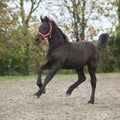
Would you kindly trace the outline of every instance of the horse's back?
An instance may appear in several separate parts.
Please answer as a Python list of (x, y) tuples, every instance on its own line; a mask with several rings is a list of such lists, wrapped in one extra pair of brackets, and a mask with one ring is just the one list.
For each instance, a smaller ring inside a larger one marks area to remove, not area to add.
[(98, 51), (96, 47), (93, 43), (89, 42), (78, 42), (74, 43), (71, 43), (67, 49), (66, 50), (66, 51), (68, 54), (66, 58), (66, 65), (67, 63), (70, 67), (70, 65), (81, 67), (91, 62), (97, 63), (97, 62), (99, 58)]
[(53, 63), (57, 63), (55, 62), (60, 61), (60, 63), (62, 63), (64, 68), (80, 68), (85, 65), (89, 63), (87, 62), (91, 62), (90, 61), (96, 62), (98, 58), (98, 54), (96, 46), (93, 43), (89, 42), (76, 42), (74, 43), (70, 43), (62, 46), (62, 45), (60, 46), (50, 53), (49, 57), (52, 61)]
[(91, 42), (75, 42), (77, 43), (72, 43), (72, 47), (70, 48), (75, 48), (76, 51), (79, 51), (79, 55), (81, 52), (81, 54), (85, 53), (84, 54), (89, 56), (90, 57), (94, 57), (94, 55), (98, 54), (98, 51), (95, 45)]

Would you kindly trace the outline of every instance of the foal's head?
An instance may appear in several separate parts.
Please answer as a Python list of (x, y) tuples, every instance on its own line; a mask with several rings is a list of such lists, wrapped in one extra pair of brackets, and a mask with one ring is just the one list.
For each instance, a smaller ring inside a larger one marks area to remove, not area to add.
[(39, 25), (39, 29), (37, 35), (35, 37), (35, 41), (39, 43), (43, 42), (42, 41), (47, 39), (51, 37), (52, 28), (52, 24), (51, 20), (47, 17), (45, 16), (43, 19), (41, 16), (41, 22), (42, 22), (40, 26)]

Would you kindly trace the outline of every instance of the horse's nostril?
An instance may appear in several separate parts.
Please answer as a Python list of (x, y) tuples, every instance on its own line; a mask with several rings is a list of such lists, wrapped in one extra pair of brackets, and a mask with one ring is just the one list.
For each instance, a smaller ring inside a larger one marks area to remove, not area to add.
[(39, 39), (35, 39), (36, 43)]

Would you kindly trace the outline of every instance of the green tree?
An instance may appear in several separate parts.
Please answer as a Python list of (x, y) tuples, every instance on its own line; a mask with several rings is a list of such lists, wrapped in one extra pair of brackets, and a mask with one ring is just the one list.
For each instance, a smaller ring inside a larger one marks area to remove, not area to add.
[(7, 73), (5, 72), (9, 67), (9, 62), (8, 57), (10, 53), (9, 48), (11, 40), (12, 33), (12, 29), (13, 30), (15, 25), (16, 25), (17, 16), (16, 15), (14, 11), (13, 13), (13, 8), (9, 7), (8, 3), (9, 3), (10, 0), (5, 0), (3, 1), (4, 0), (0, 1), (0, 75), (3, 75)]
[(12, 24), (13, 25), (15, 25), (15, 18), (16, 20), (15, 14), (16, 13), (12, 12), (12, 8), (9, 8), (8, 5), (9, 0), (5, 0), (3, 1), (4, 0), (0, 1), (0, 58), (7, 54), (7, 50), (6, 45), (8, 43), (9, 37), (11, 33), (11, 31), (13, 28)]
[[(43, 0), (13, 0), (14, 5), (15, 5), (18, 10), (19, 16), (21, 20), (21, 25), (25, 27), (26, 25), (27, 28), (30, 27), (30, 21), (31, 23), (34, 19), (35, 20), (33, 16), (32, 16), (35, 11), (37, 10), (40, 5), (40, 2)], [(30, 5), (28, 6), (30, 7), (26, 9), (26, 4)]]
[[(0, 1), (0, 44), (0, 75), (11, 74), (17, 75), (18, 74), (22, 74), (24, 75), (29, 74), (30, 69), (33, 69), (29, 67), (33, 67), (33, 64), (34, 59), (39, 59), (40, 61), (41, 54), (37, 53), (36, 50), (37, 52), (40, 48), (35, 45), (34, 44), (33, 36), (33, 32), (31, 29), (33, 24), (31, 22), (37, 19), (34, 17), (33, 18), (33, 14), (38, 7), (39, 7), (41, 0), (29, 0), (31, 1), (25, 0), (11, 0), (13, 1), (7, 0), (2, 1), (4, 0)], [(30, 11), (26, 13), (25, 3), (26, 4), (27, 2), (30, 6)], [(10, 5), (12, 2), (12, 6)], [(33, 60), (33, 56), (35, 57)], [(35, 65), (36, 63), (36, 62), (34, 63)], [(14, 2), (14, 6), (13, 4)]]
[(90, 24), (90, 21), (100, 20), (103, 15), (104, 11), (104, 2), (100, 1), (92, 0), (62, 0), (64, 1), (64, 5), (67, 9), (69, 13), (69, 15), (71, 19), (71, 24), (70, 22), (71, 26), (70, 26), (72, 29), (72, 33), (74, 37), (76, 40), (77, 41), (84, 41), (88, 38), (86, 38), (88, 33), (90, 34), (89, 38), (96, 35), (99, 31), (99, 29), (97, 28), (95, 28), (94, 23), (92, 24)]
[[(18, 48), (20, 47), (20, 52), (19, 52), (22, 56), (21, 58), (24, 63), (20, 65), (21, 64), (17, 65), (19, 66), (20, 69), (20, 67), (24, 68), (24, 74), (28, 75), (29, 74), (29, 70), (31, 65), (31, 62), (33, 58), (30, 57), (31, 47), (34, 46), (33, 37), (32, 31), (30, 30), (32, 26), (31, 26), (33, 21), (36, 21), (36, 17), (33, 17), (33, 13), (36, 11), (40, 4), (41, 0), (13, 0), (14, 5), (16, 6), (18, 15), (19, 17), (18, 21), (19, 25), (17, 30), (16, 28), (16, 30), (13, 34), (15, 35), (12, 36), (14, 36), (13, 38), (15, 43), (19, 43)], [(29, 4), (28, 12), (26, 12), (26, 4)], [(16, 34), (14, 34), (15, 32)], [(16, 62), (18, 63), (20, 62)], [(22, 73), (22, 70), (21, 71)]]
[(112, 46), (112, 51), (114, 55), (116, 65), (116, 69), (120, 71), (120, 0), (116, 0), (117, 12), (118, 20), (118, 24), (116, 28), (116, 35), (115, 39), (112, 40), (114, 40)]
[[(110, 4), (112, 5), (112, 9), (113, 7), (117, 10), (112, 14), (115, 14), (117, 16), (116, 20), (115, 20), (117, 24), (116, 23), (116, 27), (115, 25), (116, 29), (115, 34), (111, 34), (113, 35), (110, 37), (109, 43), (108, 47), (109, 46), (107, 51), (102, 51), (101, 54), (102, 54), (101, 57), (100, 67), (99, 71), (106, 72), (119, 72), (120, 70), (120, 0), (115, 0), (117, 1), (111, 1)], [(109, 15), (106, 17), (111, 18), (111, 16)], [(107, 10), (106, 13), (108, 12)]]

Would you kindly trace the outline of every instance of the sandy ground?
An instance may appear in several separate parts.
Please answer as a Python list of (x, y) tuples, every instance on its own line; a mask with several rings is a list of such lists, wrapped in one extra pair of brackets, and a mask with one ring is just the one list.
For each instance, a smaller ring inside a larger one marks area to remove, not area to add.
[(38, 88), (35, 83), (36, 83), (36, 79), (27, 80), (23, 80), (15, 81), (17, 80), (0, 81), (0, 120), (120, 120), (120, 76), (116, 75), (113, 76), (106, 76), (102, 77), (98, 76), (98, 79), (96, 93), (96, 100), (94, 105), (88, 104), (87, 103), (90, 97), (91, 88), (90, 83), (89, 77), (88, 76), (87, 80), (76, 89), (74, 90), (72, 95), (68, 97), (65, 96), (66, 91), (68, 88), (77, 78), (73, 77), (74, 78), (55, 78), (51, 81), (47, 87), (46, 92), (46, 94), (42, 95), (39, 99), (32, 95), (38, 90)]

